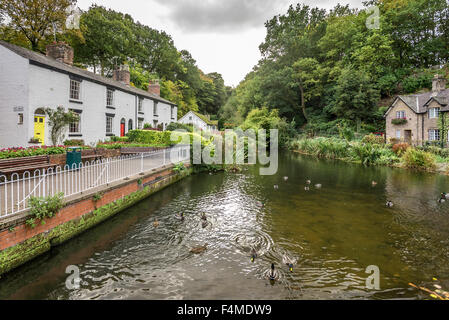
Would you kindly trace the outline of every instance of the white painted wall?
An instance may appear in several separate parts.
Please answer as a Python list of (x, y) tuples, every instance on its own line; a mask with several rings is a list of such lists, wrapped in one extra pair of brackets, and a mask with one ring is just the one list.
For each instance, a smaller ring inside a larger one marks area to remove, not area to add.
[(195, 114), (193, 112), (189, 111), (188, 113), (181, 118), (178, 122), (185, 124), (192, 124), (201, 129), (205, 131), (209, 130), (208, 129), (208, 125), (200, 118)]
[[(28, 70), (29, 64), (28, 60), (16, 54), (0, 45), (0, 148), (19, 146), (28, 146), (27, 142), (32, 136), (29, 132), (29, 124), (34, 119), (29, 115), (28, 102)], [(14, 112), (14, 107), (23, 107), (24, 121), (23, 125), (18, 125), (18, 112)]]
[[(87, 145), (110, 138), (106, 135), (106, 113), (115, 114), (113, 126), (113, 132), (116, 136), (120, 136), (120, 119), (125, 118), (125, 132), (128, 132), (129, 118), (133, 123), (133, 129), (137, 128), (139, 118), (144, 118), (143, 123), (149, 123), (153, 125), (153, 120), (157, 119), (159, 123), (163, 123), (165, 128), (169, 123), (177, 121), (177, 108), (174, 106), (174, 119), (171, 118), (171, 106), (158, 101), (158, 117), (153, 116), (153, 100), (145, 98), (143, 104), (143, 114), (137, 113), (137, 96), (117, 89), (114, 92), (114, 109), (106, 108), (106, 86), (85, 80), (81, 81), (81, 98), (82, 104), (70, 101), (69, 96), (70, 79), (69, 75), (31, 64), (25, 59), (0, 45), (0, 147), (28, 146), (27, 141), (34, 136), (34, 113), (37, 108), (56, 108), (61, 105), (67, 109), (81, 110), (81, 136), (70, 136), (68, 129), (65, 135), (65, 139), (83, 139)], [(17, 112), (13, 112), (14, 106), (24, 106), (24, 125), (17, 125)], [(48, 122), (46, 118), (45, 145), (51, 145)]]

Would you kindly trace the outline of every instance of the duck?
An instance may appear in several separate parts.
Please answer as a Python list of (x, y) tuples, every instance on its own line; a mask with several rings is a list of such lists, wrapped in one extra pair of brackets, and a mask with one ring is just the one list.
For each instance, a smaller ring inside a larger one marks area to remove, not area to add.
[(372, 181), (372, 186), (375, 187), (378, 183), (376, 181)]
[(444, 193), (443, 194), (442, 192), (441, 197), (438, 201), (440, 203), (445, 203), (446, 201), (446, 197)]
[(183, 221), (185, 220), (184, 213), (180, 213), (177, 217), (178, 220)]
[(251, 249), (251, 262), (254, 262), (257, 257), (258, 257), (257, 252), (254, 247)]
[(444, 192), (442, 193), (441, 194), (441, 198), (443, 198), (443, 197), (447, 200), (449, 200), (449, 194), (448, 194)]
[(311, 180), (306, 180), (306, 184), (310, 185), (311, 184)]
[(202, 246), (194, 248), (193, 248), (189, 251), (194, 254), (200, 254), (207, 250), (207, 245), (203, 245), (205, 246)]
[(203, 229), (207, 227), (209, 223), (206, 221), (202, 221), (202, 227)]
[(264, 207), (264, 203), (260, 201), (257, 201), (257, 206), (260, 207)]
[(315, 188), (320, 189), (322, 188), (322, 184), (317, 184), (316, 183)]
[(271, 269), (268, 275), (269, 280), (273, 281), (277, 280), (278, 276), (275, 271), (275, 266), (273, 262), (271, 265)]
[(156, 229), (159, 225), (159, 221), (157, 219), (156, 217), (153, 223), (153, 225)]
[(306, 186), (305, 186), (304, 190), (306, 191), (310, 191), (310, 187)]
[(285, 182), (286, 181), (289, 179), (288, 176), (284, 176), (283, 178)]
[(202, 213), (201, 219), (205, 221), (207, 221), (207, 218), (205, 213)]
[(386, 206), (387, 207), (392, 208), (394, 205), (392, 201), (388, 200), (387, 199)]
[(290, 257), (285, 255), (282, 260), (283, 264), (287, 265), (289, 267), (289, 271), (292, 272), (293, 272), (293, 266), (296, 264), (296, 260), (291, 258)]
[(274, 185), (274, 189), (277, 189), (275, 190), (279, 189), (279, 186), (278, 185)]

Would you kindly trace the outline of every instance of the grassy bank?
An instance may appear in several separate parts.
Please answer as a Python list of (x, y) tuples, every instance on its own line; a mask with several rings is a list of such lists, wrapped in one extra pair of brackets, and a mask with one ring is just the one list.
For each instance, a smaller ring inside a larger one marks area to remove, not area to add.
[(449, 162), (449, 150), (436, 147), (415, 147), (411, 146), (406, 143), (390, 144), (385, 144), (382, 138), (371, 135), (367, 135), (361, 141), (349, 141), (335, 137), (327, 138), (322, 137), (316, 138), (299, 138), (290, 142), (289, 146), (291, 150), (321, 158), (342, 160), (348, 162), (358, 163), (369, 166), (369, 165), (390, 166), (429, 171), (434, 172), (439, 171), (448, 174)]

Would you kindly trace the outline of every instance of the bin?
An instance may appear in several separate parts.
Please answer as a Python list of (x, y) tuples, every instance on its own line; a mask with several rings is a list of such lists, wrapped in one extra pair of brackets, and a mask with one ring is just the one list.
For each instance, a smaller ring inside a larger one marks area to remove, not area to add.
[(69, 147), (68, 149), (67, 147), (66, 163), (69, 167), (71, 170), (74, 166), (72, 165), (76, 164), (76, 168), (78, 168), (80, 165), (82, 161), (81, 160), (81, 147)]

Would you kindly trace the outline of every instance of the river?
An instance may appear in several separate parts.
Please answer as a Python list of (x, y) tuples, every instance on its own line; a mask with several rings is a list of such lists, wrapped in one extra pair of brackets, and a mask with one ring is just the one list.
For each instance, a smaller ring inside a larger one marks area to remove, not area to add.
[[(442, 191), (449, 192), (449, 177), (389, 168), (365, 167), (341, 162), (319, 160), (305, 156), (288, 153), (280, 156), (278, 173), (273, 176), (259, 176), (257, 167), (249, 167), (240, 173), (196, 174), (175, 184), (63, 245), (4, 276), (0, 281), (0, 299), (421, 299), (427, 297), (411, 287), (407, 283), (431, 286), (434, 276), (447, 291), (449, 275), (449, 202), (440, 205), (437, 200)], [(66, 289), (66, 269), (70, 264), (80, 269), (81, 285), (79, 289)], [(366, 289), (366, 267), (376, 265), (380, 272), (380, 290)], [(272, 262), (276, 265), (278, 280), (271, 283), (266, 276)], [(191, 254), (189, 249), (207, 244), (207, 250), (200, 255)], [(297, 260), (291, 273), (283, 262), (285, 257)], [(209, 225), (202, 229), (200, 214), (207, 214)], [(251, 247), (256, 247), (258, 256), (253, 263), (250, 258)], [(386, 199), (394, 202), (394, 208), (385, 208)], [(182, 211), (185, 215), (185, 222), (175, 218)], [(156, 216), (160, 223), (157, 229), (152, 225)], [(309, 191), (304, 190), (308, 179), (312, 181)], [(318, 183), (323, 185), (320, 189), (313, 186)]]

